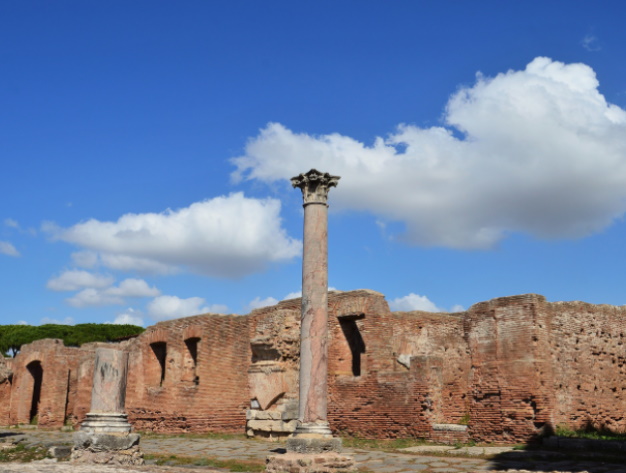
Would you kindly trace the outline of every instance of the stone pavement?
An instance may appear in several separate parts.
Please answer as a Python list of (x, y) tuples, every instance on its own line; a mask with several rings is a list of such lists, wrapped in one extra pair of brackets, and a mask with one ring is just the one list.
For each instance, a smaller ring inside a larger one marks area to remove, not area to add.
[[(603, 473), (626, 473), (626, 459), (606, 461), (603, 457), (592, 457), (582, 460), (573, 460), (565, 453), (554, 452), (513, 450), (509, 448), (470, 447), (466, 450), (449, 447), (423, 446), (406, 449), (401, 453), (388, 453), (374, 450), (346, 449), (345, 453), (353, 455), (360, 470), (378, 473), (408, 473), (412, 472), (435, 473), (459, 473), (492, 470), (522, 470), (534, 472), (549, 471)], [(141, 447), (145, 454), (196, 457), (209, 457), (221, 460), (232, 460), (262, 462), (269, 455), (284, 451), (284, 444), (254, 440), (240, 439), (225, 440), (209, 438), (159, 436), (142, 438)], [(56, 468), (53, 464), (43, 462), (29, 466), (13, 464), (0, 464), (0, 473), (59, 472), (85, 473), (110, 471), (100, 466), (95, 470), (80, 469), (62, 462)], [(10, 434), (26, 435), (24, 441), (27, 445), (49, 446), (72, 443), (72, 432), (27, 430), (22, 432), (11, 428)], [(119, 473), (143, 471), (153, 472), (191, 472), (189, 468), (166, 468), (147, 465), (141, 468), (127, 467), (110, 470)], [(488, 459), (468, 455), (495, 455)], [(196, 470), (205, 472), (216, 469), (204, 468)]]

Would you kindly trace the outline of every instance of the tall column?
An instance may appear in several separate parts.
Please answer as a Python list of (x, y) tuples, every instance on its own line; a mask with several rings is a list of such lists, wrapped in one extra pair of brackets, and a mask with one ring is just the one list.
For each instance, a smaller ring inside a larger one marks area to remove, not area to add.
[(79, 431), (74, 434), (74, 446), (71, 457), (74, 462), (86, 463), (136, 465), (144, 462), (143, 455), (139, 449), (140, 435), (131, 433), (131, 426), (128, 422), (127, 415), (124, 411), (128, 364), (128, 353), (120, 350), (107, 348), (97, 348), (95, 354), (91, 408)]
[(307, 434), (332, 435), (327, 420), (327, 348), (328, 332), (327, 326), (328, 314), (328, 245), (327, 240), (328, 206), (327, 201), (330, 188), (336, 186), (340, 177), (312, 169), (291, 179), (292, 185), (301, 189), (303, 195), (304, 221), (302, 284), (301, 331), (300, 374), (299, 379), (299, 419), (302, 423), (295, 435)]
[(328, 273), (327, 234), (327, 201), (329, 189), (336, 186), (340, 177), (312, 170), (291, 179), (292, 185), (302, 190), (304, 205), (304, 227), (301, 326), (301, 339), (299, 385), (299, 416), (300, 424), (292, 438), (288, 438), (286, 453), (267, 457), (266, 473), (356, 473), (354, 458), (340, 454), (342, 445), (341, 439), (333, 437), (327, 421), (327, 409)]

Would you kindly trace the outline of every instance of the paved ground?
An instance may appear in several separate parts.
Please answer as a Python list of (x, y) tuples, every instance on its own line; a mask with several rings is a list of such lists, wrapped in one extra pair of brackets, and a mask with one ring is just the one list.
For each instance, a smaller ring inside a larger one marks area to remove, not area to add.
[[(493, 449), (480, 447), (473, 447), (463, 450), (450, 447), (411, 447), (400, 453), (386, 453), (378, 451), (357, 449), (343, 452), (354, 456), (359, 469), (379, 473), (408, 473), (412, 472), (435, 473), (459, 473), (489, 470), (523, 470), (532, 472), (547, 471), (605, 473), (626, 473), (626, 459), (607, 461), (599, 457), (573, 461), (567, 454), (536, 451), (525, 452), (508, 448)], [(144, 437), (141, 441), (141, 447), (145, 454), (171, 455), (194, 457), (212, 457), (220, 460), (263, 461), (269, 455), (284, 452), (283, 444), (251, 440), (223, 440), (203, 438), (175, 437), (162, 437), (152, 438)], [(0, 473), (25, 473), (29, 472), (54, 473), (90, 473), (110, 471), (103, 467), (78, 466), (61, 462), (57, 464), (45, 462), (24, 465), (0, 463)], [(10, 430), (11, 434), (25, 435), (27, 444), (48, 446), (71, 443), (73, 434), (65, 432), (23, 431)], [(149, 465), (141, 468), (119, 468), (111, 470), (118, 473), (135, 472), (167, 473), (191, 472), (189, 468), (171, 468)], [(494, 455), (488, 459), (475, 456)], [(209, 469), (197, 469), (206, 473)]]

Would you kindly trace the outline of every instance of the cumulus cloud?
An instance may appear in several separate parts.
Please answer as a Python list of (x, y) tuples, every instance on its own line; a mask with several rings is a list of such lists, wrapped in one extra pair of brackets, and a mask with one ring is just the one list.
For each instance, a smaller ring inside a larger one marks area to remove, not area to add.
[(491, 78), (478, 74), (475, 85), (461, 88), (451, 96), (445, 108), (444, 127), (421, 128), (413, 125), (401, 125), (387, 138), (376, 138), (371, 146), (339, 134), (319, 136), (293, 132), (280, 124), (270, 124), (246, 144), (245, 154), (232, 160), (237, 169), (232, 175), (233, 180), (252, 179), (268, 182), (289, 178), (312, 167), (343, 177), (339, 186), (331, 191), (330, 201), (332, 208), (368, 211), (383, 220), (403, 222), (406, 230), (404, 238), (413, 244), (469, 249), (489, 249), (511, 232), (521, 232), (544, 238), (583, 237), (606, 228), (626, 211), (626, 111), (608, 103), (598, 90), (599, 83), (593, 70), (585, 64), (566, 64), (539, 56), (520, 71), (511, 70)]
[(295, 292), (291, 292), (284, 296), (282, 300), (287, 300), (292, 299), (299, 298), (302, 296), (302, 292), (301, 291), (297, 291)]
[[(267, 263), (288, 260), (299, 254), (301, 250), (301, 242), (288, 236), (281, 226), (280, 211), (280, 201), (271, 198), (261, 199), (247, 198), (240, 192), (195, 203), (185, 208), (158, 213), (126, 214), (113, 223), (92, 219), (65, 229), (48, 222), (41, 227), (56, 239), (75, 244), (85, 250), (97, 253), (100, 261), (103, 265), (116, 270), (135, 270), (162, 273), (174, 272), (183, 267), (202, 274), (220, 277), (240, 277), (263, 269)], [(76, 257), (87, 263), (93, 262), (93, 255), (82, 254)]]
[(260, 308), (275, 305), (280, 301), (272, 297), (268, 297), (264, 299), (259, 298), (261, 297), (257, 297), (249, 302), (247, 306), (247, 310), (249, 311)]
[(144, 323), (141, 311), (132, 308), (128, 308), (127, 310), (118, 314), (117, 315), (112, 324), (127, 324), (139, 326), (143, 326)]
[(47, 288), (56, 291), (76, 291), (86, 287), (97, 288), (102, 288), (107, 287), (113, 284), (115, 280), (112, 276), (92, 273), (82, 270), (66, 270), (58, 276), (49, 280), (46, 285)]
[(410, 311), (417, 310), (431, 312), (445, 312), (445, 310), (439, 308), (425, 296), (418, 295), (413, 293), (411, 293), (403, 297), (400, 297), (389, 301), (389, 306), (392, 311)]
[(74, 307), (80, 308), (92, 306), (121, 305), (125, 304), (125, 298), (130, 298), (153, 297), (157, 296), (161, 293), (157, 288), (149, 286), (146, 281), (140, 279), (131, 278), (121, 281), (118, 286), (101, 287), (87, 287), (65, 301), (69, 304)]
[(71, 297), (66, 299), (66, 302), (70, 305), (77, 308), (81, 308), (93, 306), (119, 305), (123, 305), (125, 302), (123, 298), (115, 295), (107, 294), (103, 291), (93, 288), (86, 288)]
[(456, 304), (449, 310), (439, 307), (426, 296), (419, 295), (414, 293), (411, 293), (405, 296), (396, 298), (389, 301), (389, 306), (392, 311), (412, 311), (416, 310), (430, 312), (452, 312), (452, 313), (465, 311), (463, 306)]
[(8, 256), (19, 257), (20, 255), (19, 251), (9, 242), (5, 241), (0, 241), (0, 254), (3, 254)]
[(183, 299), (176, 296), (164, 295), (156, 298), (149, 303), (147, 307), (148, 313), (150, 317), (157, 321), (190, 316), (206, 313), (226, 313), (228, 310), (227, 306), (218, 304), (210, 305), (206, 305), (205, 299), (200, 297), (192, 297)]
[(150, 287), (145, 280), (133, 278), (129, 278), (120, 282), (119, 285), (108, 288), (104, 291), (108, 294), (123, 297), (154, 297), (159, 295), (160, 291), (154, 287)]
[(78, 251), (71, 254), (72, 262), (77, 266), (85, 268), (92, 268), (96, 267), (99, 263), (98, 253), (91, 251), (85, 250), (83, 251)]
[(19, 223), (15, 220), (10, 218), (6, 218), (4, 221), (4, 225), (8, 227), (18, 229), (20, 228)]

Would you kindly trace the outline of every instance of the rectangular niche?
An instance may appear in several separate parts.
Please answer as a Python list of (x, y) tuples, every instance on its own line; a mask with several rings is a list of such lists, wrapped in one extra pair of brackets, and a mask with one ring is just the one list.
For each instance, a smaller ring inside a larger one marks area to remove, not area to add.
[(165, 379), (166, 371), (166, 364), (167, 346), (166, 342), (155, 342), (150, 344), (150, 347), (154, 356), (151, 361), (148, 372), (151, 378), (151, 382), (148, 384), (162, 386)]

